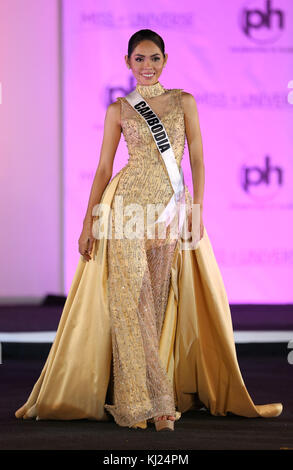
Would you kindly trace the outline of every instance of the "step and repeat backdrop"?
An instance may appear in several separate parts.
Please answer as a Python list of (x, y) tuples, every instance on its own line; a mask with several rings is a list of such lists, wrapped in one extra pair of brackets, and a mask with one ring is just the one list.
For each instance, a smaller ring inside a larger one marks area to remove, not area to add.
[[(125, 63), (128, 41), (132, 34), (141, 29), (150, 28), (162, 36), (169, 58), (159, 80), (165, 88), (181, 88), (195, 97), (198, 108), (203, 144), (205, 168), (204, 222), (226, 286), (230, 303), (289, 303), (293, 301), (292, 277), (293, 253), (292, 221), (293, 203), (293, 2), (289, 0), (195, 0), (177, 2), (158, 0), (151, 0), (143, 4), (132, 1), (63, 0), (62, 17), (63, 71), (64, 189), (64, 219), (65, 287), (68, 292), (79, 258), (78, 242), (93, 180), (99, 160), (103, 134), (104, 120), (107, 106), (119, 96), (124, 96), (135, 88), (136, 82)], [(113, 177), (127, 163), (128, 155), (125, 139), (122, 134), (114, 163)], [(186, 183), (192, 195), (192, 180), (187, 144), (182, 163)]]

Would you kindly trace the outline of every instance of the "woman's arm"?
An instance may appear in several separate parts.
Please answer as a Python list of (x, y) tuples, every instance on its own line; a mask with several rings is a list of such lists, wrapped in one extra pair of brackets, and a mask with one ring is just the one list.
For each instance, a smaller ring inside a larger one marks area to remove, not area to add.
[(201, 210), (202, 212), (203, 205), (204, 189), (205, 171), (203, 157), (203, 147), (198, 114), (196, 102), (193, 95), (182, 91), (182, 103), (184, 111), (185, 126), (189, 152), (190, 163), (192, 172), (193, 188), (193, 204), (200, 204)]
[(121, 136), (120, 102), (118, 101), (109, 105), (106, 112), (104, 123), (104, 134), (101, 149), (99, 162), (93, 182), (89, 198), (87, 210), (84, 219), (83, 224), (86, 225), (92, 222), (92, 210), (95, 205), (99, 203), (105, 188), (112, 176), (114, 159)]

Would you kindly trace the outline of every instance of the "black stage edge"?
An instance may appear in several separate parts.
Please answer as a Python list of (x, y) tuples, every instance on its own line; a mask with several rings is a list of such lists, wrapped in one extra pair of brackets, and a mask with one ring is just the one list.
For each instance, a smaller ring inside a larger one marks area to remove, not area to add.
[[(62, 296), (47, 295), (40, 304), (36, 304), (0, 305), (0, 332), (19, 332), (52, 331), (56, 331), (58, 326), (66, 298)], [(293, 331), (293, 304), (230, 304), (233, 327), (234, 331), (253, 330), (282, 330)]]
[[(26, 342), (22, 343), (18, 342), (2, 342), (2, 358), (11, 359), (45, 359), (48, 355), (52, 346), (52, 343), (34, 343)], [(288, 349), (288, 343), (235, 343), (236, 351), (237, 355), (249, 356), (252, 357), (262, 355), (269, 357), (272, 356), (287, 356), (292, 349)], [(292, 374), (293, 372), (293, 365), (292, 367)]]

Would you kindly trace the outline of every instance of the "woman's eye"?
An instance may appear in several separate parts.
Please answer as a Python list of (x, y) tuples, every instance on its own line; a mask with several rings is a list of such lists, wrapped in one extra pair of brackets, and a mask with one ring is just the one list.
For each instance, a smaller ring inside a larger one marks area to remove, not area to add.
[[(159, 60), (161, 59), (159, 57), (156, 57), (152, 59), (156, 61)], [(139, 61), (143, 60), (141, 59), (143, 58), (137, 58), (134, 60)]]

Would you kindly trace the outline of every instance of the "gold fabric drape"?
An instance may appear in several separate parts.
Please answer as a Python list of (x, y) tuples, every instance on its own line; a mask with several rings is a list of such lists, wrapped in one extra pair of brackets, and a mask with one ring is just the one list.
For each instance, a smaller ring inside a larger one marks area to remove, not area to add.
[[(237, 361), (230, 310), (224, 285), (206, 229), (203, 237), (195, 250), (180, 250), (180, 243), (177, 244), (171, 270), (171, 283), (159, 346), (160, 360), (174, 386), (177, 406), (177, 420), (181, 413), (194, 408), (197, 397), (213, 415), (225, 415), (229, 412), (246, 417), (276, 417), (282, 413), (282, 403), (276, 403), (258, 405), (254, 404), (245, 386)], [(80, 258), (62, 314), (54, 342), (40, 375), (27, 400), (15, 413), (16, 418), (28, 418), (67, 420), (76, 419), (109, 420), (104, 408), (107, 394), (111, 387), (112, 353), (111, 332), (107, 293), (107, 239), (95, 240), (91, 261), (87, 262)], [(121, 171), (111, 181), (104, 192), (102, 202), (111, 204), (120, 177)], [(147, 421), (142, 421), (134, 425), (143, 428), (147, 427)]]

